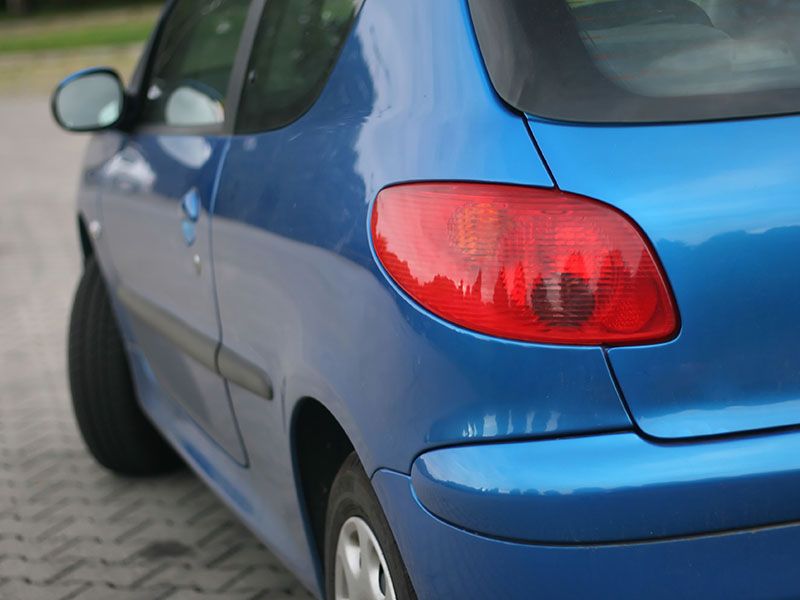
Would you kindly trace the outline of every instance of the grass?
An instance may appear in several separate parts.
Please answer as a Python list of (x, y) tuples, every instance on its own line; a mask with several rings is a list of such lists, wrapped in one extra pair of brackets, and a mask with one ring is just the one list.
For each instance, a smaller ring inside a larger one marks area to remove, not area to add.
[(10, 95), (15, 96), (39, 96), (49, 94), (58, 82), (71, 73), (91, 66), (106, 66), (116, 69), (124, 79), (128, 78), (141, 54), (142, 48), (140, 44), (130, 45), (102, 46), (50, 52), (0, 54), (0, 98)]
[(132, 44), (144, 41), (152, 29), (152, 22), (144, 23), (122, 23), (109, 26), (94, 26), (37, 35), (17, 36), (8, 36), (0, 38), (0, 53), (12, 53), (63, 50), (96, 46), (108, 46)]
[(74, 9), (61, 12), (45, 12), (32, 17), (0, 19), (0, 96), (13, 95), (40, 95), (49, 93), (60, 79), (77, 70), (91, 66), (102, 65), (118, 69), (124, 78), (130, 74), (141, 53), (142, 47), (156, 21), (161, 6), (142, 2), (134, 6), (81, 10)]
[(65, 51), (103, 46), (122, 46), (140, 43), (147, 39), (155, 23), (158, 13), (158, 7), (153, 5), (136, 8), (95, 10), (75, 13), (53, 14), (17, 19), (5, 19), (0, 22), (0, 54), (27, 53)]

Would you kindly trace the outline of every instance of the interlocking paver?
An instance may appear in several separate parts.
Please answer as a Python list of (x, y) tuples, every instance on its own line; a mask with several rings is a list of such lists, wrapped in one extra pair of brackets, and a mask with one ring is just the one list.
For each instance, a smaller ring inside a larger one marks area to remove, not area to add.
[(24, 558), (31, 561), (44, 561), (55, 557), (67, 547), (75, 543), (73, 540), (55, 539), (51, 539), (43, 541), (28, 539), (21, 536), (9, 536), (5, 537), (0, 537), (0, 557), (6, 558)]
[(66, 330), (71, 298), (80, 271), (73, 204), (85, 137), (64, 135), (51, 125), (47, 99), (0, 99), (0, 305), (0, 600), (168, 600), (309, 599), (308, 593), (195, 477), (187, 472), (149, 480), (125, 480), (108, 473), (93, 462), (80, 441), (69, 403), (65, 361)]
[(63, 558), (59, 560), (29, 560), (25, 557), (11, 556), (0, 560), (0, 576), (14, 579), (14, 573), (24, 573), (24, 579), (29, 580), (35, 583), (50, 584), (63, 581), (66, 576), (80, 567), (81, 561), (71, 558)]
[(61, 600), (68, 600), (78, 597), (81, 591), (85, 590), (90, 585), (77, 583), (67, 584), (55, 584), (47, 586), (43, 586), (37, 583), (27, 582), (22, 580), (16, 581), (11, 581), (4, 583), (0, 579), (0, 600), (50, 600), (54, 598)]

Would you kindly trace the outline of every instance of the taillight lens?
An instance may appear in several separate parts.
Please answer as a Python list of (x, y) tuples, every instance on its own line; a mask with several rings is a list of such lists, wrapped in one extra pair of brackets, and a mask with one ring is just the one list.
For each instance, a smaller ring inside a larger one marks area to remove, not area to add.
[(676, 333), (677, 315), (667, 283), (647, 242), (630, 220), (618, 211), (598, 201), (553, 190), (503, 185), (456, 183), (424, 183), (385, 188), (376, 199), (371, 225), (376, 254), (388, 273), (404, 291), (425, 308), (449, 322), (489, 335), (530, 342), (589, 345), (644, 343), (664, 340)]

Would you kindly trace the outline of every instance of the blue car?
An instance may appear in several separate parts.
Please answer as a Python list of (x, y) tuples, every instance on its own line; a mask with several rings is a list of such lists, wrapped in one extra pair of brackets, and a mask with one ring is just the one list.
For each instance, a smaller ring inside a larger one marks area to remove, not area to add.
[(800, 590), (800, 116), (800, 2), (784, 0), (175, 0), (168, 5), (128, 86), (107, 67), (78, 72), (58, 86), (53, 98), (54, 117), (67, 130), (92, 132), (78, 198), (77, 223), (85, 265), (74, 303), (69, 338), (69, 372), (76, 417), (89, 450), (105, 468), (141, 477), (188, 464), (317, 597), (333, 600), (590, 598), (798, 598)]

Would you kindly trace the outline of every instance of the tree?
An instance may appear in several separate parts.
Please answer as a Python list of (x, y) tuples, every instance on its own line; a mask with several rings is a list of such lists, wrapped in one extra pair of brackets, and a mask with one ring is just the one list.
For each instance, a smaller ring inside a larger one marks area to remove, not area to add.
[(30, 13), (33, 10), (34, 0), (6, 0), (7, 9), (10, 14), (15, 15), (22, 15)]

